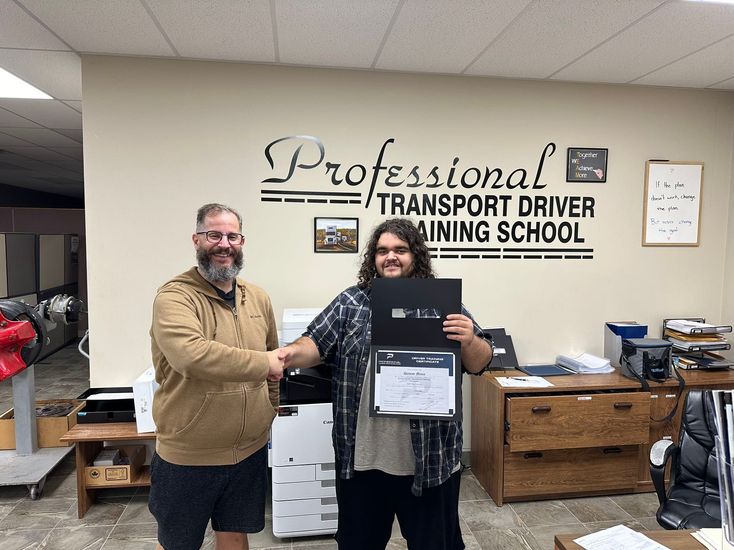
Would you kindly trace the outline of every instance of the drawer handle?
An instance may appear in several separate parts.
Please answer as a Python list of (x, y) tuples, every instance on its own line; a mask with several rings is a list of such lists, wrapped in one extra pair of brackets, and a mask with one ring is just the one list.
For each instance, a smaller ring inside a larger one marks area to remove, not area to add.
[(538, 458), (542, 458), (543, 454), (544, 453), (538, 452), (527, 452), (529, 453), (524, 453), (523, 458), (528, 459)]
[(614, 404), (614, 408), (617, 409), (631, 409), (633, 405), (631, 402), (617, 402), (615, 403)]
[(603, 449), (603, 453), (606, 454), (617, 454), (622, 453), (622, 450), (620, 448), (614, 447), (616, 448), (607, 448)]
[(532, 409), (532, 413), (536, 414), (550, 412), (551, 410), (551, 406), (545, 405), (541, 406), (534, 406)]

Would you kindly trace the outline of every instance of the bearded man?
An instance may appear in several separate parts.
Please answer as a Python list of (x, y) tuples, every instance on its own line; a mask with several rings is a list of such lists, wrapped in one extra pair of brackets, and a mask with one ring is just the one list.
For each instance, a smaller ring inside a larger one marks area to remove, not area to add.
[(158, 548), (169, 550), (196, 550), (201, 547), (209, 520), (215, 533), (217, 550), (248, 550), (247, 534), (263, 530), (267, 479), (267, 448), (268, 432), (278, 406), (278, 381), (282, 376), (283, 365), (277, 354), (277, 332), (270, 299), (263, 290), (236, 277), (243, 265), (242, 218), (236, 210), (221, 204), (206, 204), (198, 210), (193, 240), (198, 265), (169, 281), (158, 290), (154, 303), (151, 336), (152, 355), (159, 387), (154, 396), (153, 413), (157, 431), (156, 452), (152, 459), (149, 507), (158, 524)]

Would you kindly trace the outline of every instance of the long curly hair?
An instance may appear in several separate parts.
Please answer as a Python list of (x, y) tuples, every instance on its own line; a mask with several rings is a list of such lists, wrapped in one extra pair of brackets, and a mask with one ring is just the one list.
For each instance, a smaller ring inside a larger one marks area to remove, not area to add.
[(400, 218), (395, 218), (384, 221), (374, 229), (363, 254), (363, 260), (358, 275), (358, 281), (357, 286), (362, 289), (370, 287), (372, 282), (378, 275), (376, 269), (375, 260), (378, 240), (383, 233), (390, 233), (408, 243), (410, 250), (414, 256), (412, 277), (419, 278), (435, 278), (431, 263), (430, 252), (422, 235), (411, 220)]

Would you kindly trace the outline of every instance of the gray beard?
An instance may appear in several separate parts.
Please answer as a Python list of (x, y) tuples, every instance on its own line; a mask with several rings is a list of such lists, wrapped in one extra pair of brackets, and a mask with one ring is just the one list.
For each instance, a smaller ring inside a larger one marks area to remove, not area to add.
[(236, 251), (233, 257), (234, 261), (230, 267), (226, 267), (214, 265), (211, 260), (211, 255), (214, 251), (208, 252), (203, 249), (199, 249), (196, 254), (199, 268), (202, 275), (206, 280), (213, 283), (218, 282), (225, 282), (234, 279), (239, 273), (243, 267), (243, 254), (242, 250)]

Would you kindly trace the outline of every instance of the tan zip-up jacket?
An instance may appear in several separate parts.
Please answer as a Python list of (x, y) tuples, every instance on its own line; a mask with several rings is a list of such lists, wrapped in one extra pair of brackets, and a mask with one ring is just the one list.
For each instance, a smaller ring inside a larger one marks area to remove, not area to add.
[(154, 302), (151, 335), (152, 356), (156, 371), (156, 380), (160, 385), (154, 396), (153, 415), (157, 430), (156, 452), (167, 462), (184, 465), (215, 465), (234, 464), (246, 458), (264, 446), (268, 439), (268, 432), (278, 405), (278, 384), (267, 382), (268, 362), (265, 352), (278, 347), (277, 332), (270, 299), (262, 289), (237, 278), (234, 310), (218, 296), (214, 288), (193, 268), (168, 282), (159, 289)]

